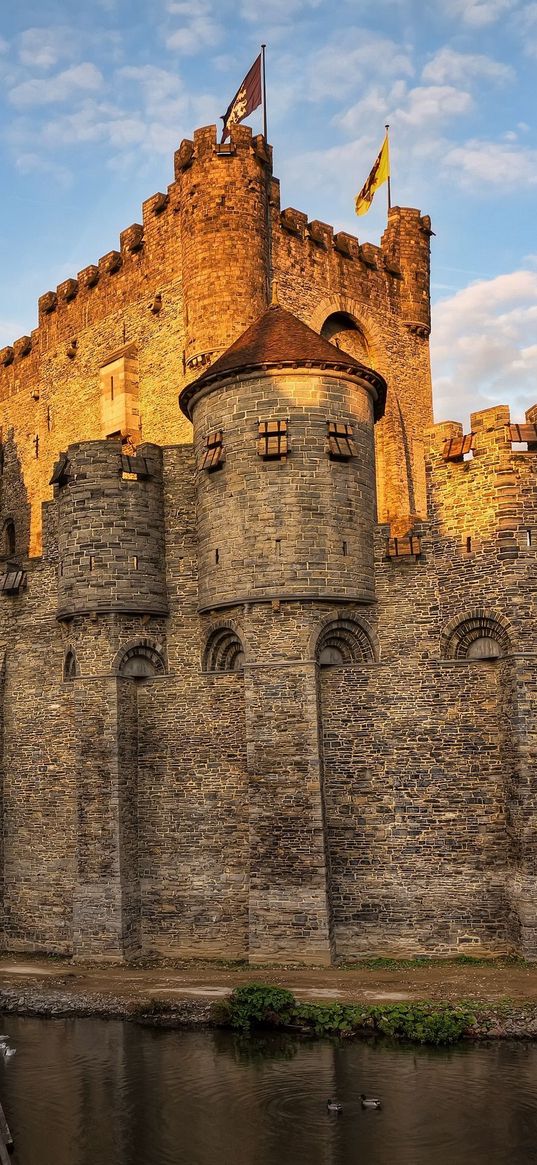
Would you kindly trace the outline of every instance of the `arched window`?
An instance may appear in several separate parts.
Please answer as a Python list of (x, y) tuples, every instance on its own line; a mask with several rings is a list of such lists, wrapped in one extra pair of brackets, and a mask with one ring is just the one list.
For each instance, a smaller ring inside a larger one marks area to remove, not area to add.
[(165, 672), (164, 662), (161, 655), (155, 647), (147, 643), (139, 643), (131, 646), (123, 652), (117, 664), (118, 671), (121, 676), (137, 679), (150, 678)]
[(7, 519), (4, 525), (2, 536), (2, 550), (5, 557), (12, 557), (16, 552), (16, 534), (15, 525), (12, 519)]
[(319, 636), (316, 647), (316, 658), (319, 666), (324, 667), (374, 661), (375, 654), (371, 640), (365, 628), (356, 621), (349, 619), (341, 619), (329, 623), (324, 627)]
[(370, 356), (366, 339), (361, 329), (352, 316), (344, 312), (336, 312), (329, 316), (325, 321), (321, 329), (321, 336), (339, 348), (351, 355), (366, 365), (370, 365)]
[(71, 649), (69, 649), (64, 659), (63, 676), (64, 681), (72, 681), (78, 676), (78, 666), (75, 652)]
[(208, 638), (204, 654), (203, 667), (206, 672), (242, 671), (244, 664), (244, 649), (240, 638), (233, 628), (226, 626), (214, 629)]
[(509, 653), (511, 646), (508, 631), (503, 619), (482, 611), (477, 611), (458, 621), (452, 621), (444, 631), (443, 640), (443, 657), (453, 659), (494, 660)]

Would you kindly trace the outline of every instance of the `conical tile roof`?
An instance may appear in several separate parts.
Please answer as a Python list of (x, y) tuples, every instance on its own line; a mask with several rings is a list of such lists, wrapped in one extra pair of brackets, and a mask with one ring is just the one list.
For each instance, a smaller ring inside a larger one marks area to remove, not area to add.
[(291, 313), (277, 304), (272, 304), (200, 377), (181, 392), (179, 399), (180, 406), (185, 415), (190, 416), (190, 402), (200, 389), (213, 382), (240, 372), (252, 371), (257, 368), (284, 367), (306, 367), (311, 366), (355, 373), (368, 381), (376, 391), (375, 415), (377, 419), (383, 415), (386, 395), (386, 383), (380, 375), (325, 339)]

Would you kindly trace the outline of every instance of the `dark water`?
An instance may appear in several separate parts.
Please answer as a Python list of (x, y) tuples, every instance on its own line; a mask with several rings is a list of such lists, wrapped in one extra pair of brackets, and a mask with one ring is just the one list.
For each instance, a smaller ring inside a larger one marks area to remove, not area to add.
[[(243, 1040), (228, 1033), (166, 1031), (113, 1022), (86, 1020), (32, 1020), (6, 1016), (1, 1028), (18, 1050), (6, 1063), (0, 1056), (0, 1095), (16, 1141), (16, 1165), (237, 1165), (499, 1165), (522, 1165), (537, 1161), (537, 1044), (499, 1043), (437, 1051), (350, 1042), (338, 1046), (325, 1042), (302, 1043), (283, 1037)], [(362, 1111), (358, 1097), (361, 1091), (382, 1095), (383, 1111)], [(345, 1108), (340, 1116), (326, 1113), (327, 1097), (337, 1097)]]

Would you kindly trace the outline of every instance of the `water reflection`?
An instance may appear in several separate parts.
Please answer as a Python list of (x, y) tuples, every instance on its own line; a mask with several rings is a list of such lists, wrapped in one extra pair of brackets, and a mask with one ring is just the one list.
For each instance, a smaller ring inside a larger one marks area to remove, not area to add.
[[(524, 1165), (537, 1159), (537, 1044), (464, 1045), (445, 1052), (369, 1043), (299, 1042), (284, 1035), (250, 1040), (225, 1032), (181, 1032), (92, 1020), (34, 1020), (5, 1017), (1, 1028), (17, 1046), (17, 1056), (0, 1064), (0, 1092), (16, 1142), (16, 1165), (141, 1165), (359, 1165), (482, 1165)], [(384, 1106), (381, 1112), (362, 1111), (359, 1093), (382, 1095)], [(344, 1106), (340, 1116), (327, 1113), (326, 1098), (335, 1096)]]

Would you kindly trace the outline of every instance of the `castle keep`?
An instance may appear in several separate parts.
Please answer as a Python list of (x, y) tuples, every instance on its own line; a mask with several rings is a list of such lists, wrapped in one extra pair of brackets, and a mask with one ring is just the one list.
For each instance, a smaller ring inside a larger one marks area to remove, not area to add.
[(433, 425), (429, 353), (429, 219), (413, 209), (393, 207), (379, 248), (290, 209), (282, 209), (269, 146), (243, 126), (234, 126), (228, 144), (218, 145), (214, 126), (199, 130), (176, 151), (174, 182), (143, 205), (143, 222), (126, 228), (116, 249), (40, 298), (38, 328), (0, 351), (0, 405), (2, 432), (0, 604), (1, 685), (1, 911), (4, 949), (119, 960), (142, 954), (324, 963), (374, 953), (519, 953), (537, 959), (536, 712), (537, 407), (521, 419), (502, 406), (473, 414), (466, 432), (454, 422)]

